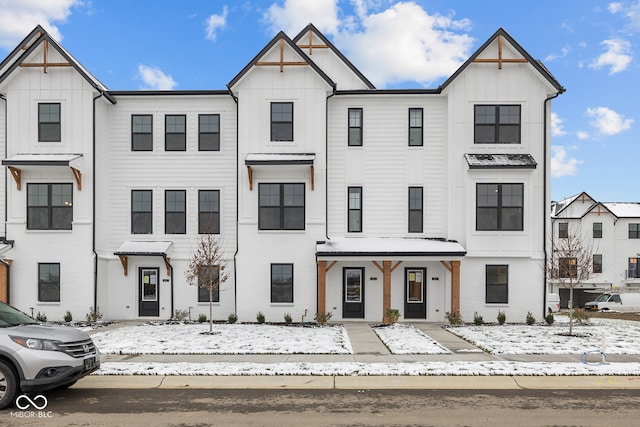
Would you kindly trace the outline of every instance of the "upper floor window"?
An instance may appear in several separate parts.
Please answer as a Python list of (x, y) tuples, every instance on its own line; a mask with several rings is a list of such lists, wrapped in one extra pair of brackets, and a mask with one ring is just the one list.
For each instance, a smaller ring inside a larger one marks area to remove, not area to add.
[(199, 190), (198, 195), (198, 222), (199, 234), (220, 234), (220, 211), (219, 190)]
[(152, 234), (152, 190), (132, 190), (131, 195), (131, 234)]
[(602, 273), (603, 265), (603, 259), (601, 254), (594, 254), (593, 257), (593, 273)]
[(300, 183), (284, 184), (259, 183), (259, 230), (305, 230), (305, 189), (304, 184)]
[(508, 303), (508, 265), (486, 265), (486, 281), (485, 300), (487, 304), (494, 303), (500, 303), (504, 304)]
[(348, 187), (348, 232), (362, 232), (362, 187)]
[(363, 146), (363, 108), (348, 108), (348, 146)]
[(409, 187), (408, 204), (408, 233), (423, 233), (423, 187)]
[(640, 237), (640, 224), (638, 223), (630, 223), (628, 227), (628, 235), (629, 239), (639, 239)]
[(577, 278), (577, 258), (573, 257), (564, 257), (559, 259), (558, 267), (559, 265), (558, 277), (563, 278)]
[[(212, 302), (220, 302), (219, 298), (220, 294), (219, 289), (219, 267), (215, 265), (207, 265), (202, 267), (201, 273), (198, 277), (198, 302), (210, 302), (210, 297)], [(213, 285), (208, 284), (206, 280), (213, 280)]]
[(409, 108), (409, 146), (423, 146), (423, 108)]
[(165, 115), (165, 151), (186, 151), (186, 115)]
[(35, 184), (31, 183), (27, 185), (27, 229), (34, 230), (72, 230), (73, 208), (73, 184)]
[(520, 144), (521, 108), (519, 105), (475, 105), (474, 112), (474, 143), (478, 144), (487, 143), (516, 144)]
[(271, 141), (293, 141), (293, 102), (271, 102)]
[(599, 223), (593, 223), (593, 238), (602, 238), (603, 232), (603, 227), (602, 223), (598, 222)]
[(38, 263), (38, 302), (60, 302), (60, 263)]
[(628, 258), (628, 263), (627, 278), (640, 278), (640, 270), (638, 267), (639, 262), (640, 258)]
[(61, 103), (38, 103), (38, 142), (61, 142)]
[(564, 222), (562, 222), (558, 224), (558, 237), (561, 238), (568, 238), (568, 223)]
[(198, 141), (200, 151), (220, 151), (220, 114), (200, 114), (198, 117), (199, 125), (198, 123), (199, 128)]
[(186, 190), (165, 190), (165, 234), (186, 234)]
[(514, 230), (518, 231), (523, 230), (523, 184), (477, 184), (476, 189), (477, 196), (476, 203), (476, 230)]
[(132, 115), (132, 151), (153, 151), (152, 115)]

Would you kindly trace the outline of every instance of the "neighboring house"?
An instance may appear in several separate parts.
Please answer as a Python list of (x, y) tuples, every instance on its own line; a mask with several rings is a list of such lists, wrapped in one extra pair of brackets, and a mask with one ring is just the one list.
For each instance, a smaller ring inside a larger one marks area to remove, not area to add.
[[(599, 293), (615, 291), (619, 292), (638, 291), (640, 287), (640, 209), (640, 203), (598, 202), (586, 193), (586, 191), (572, 197), (551, 204), (552, 240), (568, 238), (570, 233), (579, 234), (585, 243), (585, 247), (592, 247), (593, 259), (591, 278), (574, 288), (574, 306), (583, 306), (585, 302), (593, 300)], [(569, 290), (550, 280), (549, 291), (559, 293), (561, 298), (561, 307), (568, 308)]]
[(221, 90), (185, 91), (112, 91), (107, 89), (39, 26), (0, 64), (0, 142), (5, 150), (1, 219), (6, 223), (0, 285), (13, 305), (60, 319), (68, 309), (77, 319), (97, 305), (107, 319), (170, 318), (175, 310), (189, 310), (193, 318), (208, 311), (207, 294), (185, 280), (184, 272), (201, 233), (217, 233), (224, 245), (229, 278), (215, 295), (214, 317), (222, 319), (235, 312), (241, 321), (252, 321), (261, 310), (269, 321), (282, 321), (285, 312), (297, 320), (312, 320), (316, 313), (332, 313), (334, 320), (382, 321), (388, 308), (399, 309), (404, 319), (444, 321), (448, 312), (459, 312), (467, 320), (476, 312), (489, 319), (504, 311), (509, 319), (524, 319), (527, 311), (544, 313), (546, 286), (542, 267), (548, 225), (551, 101), (565, 89), (505, 31), (499, 28), (447, 81), (435, 89), (379, 90), (311, 24), (292, 39), (280, 32)]

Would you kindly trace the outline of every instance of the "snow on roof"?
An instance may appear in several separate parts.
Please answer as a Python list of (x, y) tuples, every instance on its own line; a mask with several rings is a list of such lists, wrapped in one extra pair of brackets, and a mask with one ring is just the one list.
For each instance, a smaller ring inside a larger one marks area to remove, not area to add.
[(172, 243), (171, 241), (126, 241), (113, 253), (116, 255), (165, 255)]
[(466, 252), (465, 248), (457, 242), (437, 239), (402, 238), (366, 237), (361, 238), (335, 238), (317, 243), (317, 255), (334, 256), (352, 256), (365, 255), (369, 256), (380, 255), (415, 256), (464, 256)]
[(315, 153), (251, 153), (246, 156), (245, 161), (245, 165), (270, 164), (313, 164), (315, 157)]
[(534, 169), (538, 165), (530, 154), (465, 154), (464, 156), (470, 168), (474, 169), (481, 168), (529, 168)]
[(621, 218), (627, 217), (628, 218), (640, 218), (640, 203), (622, 202), (607, 202), (602, 204), (613, 213), (616, 217)]

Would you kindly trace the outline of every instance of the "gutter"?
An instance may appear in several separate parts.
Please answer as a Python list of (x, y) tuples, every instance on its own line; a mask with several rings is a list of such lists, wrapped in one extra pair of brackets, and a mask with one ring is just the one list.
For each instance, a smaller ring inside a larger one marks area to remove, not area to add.
[(92, 163), (93, 175), (92, 190), (92, 250), (94, 258), (94, 285), (93, 308), (98, 313), (98, 300), (97, 296), (98, 288), (98, 255), (96, 249), (96, 172), (96, 101), (104, 95), (104, 92), (100, 92), (99, 95), (93, 97), (92, 126), (92, 145), (93, 143)]

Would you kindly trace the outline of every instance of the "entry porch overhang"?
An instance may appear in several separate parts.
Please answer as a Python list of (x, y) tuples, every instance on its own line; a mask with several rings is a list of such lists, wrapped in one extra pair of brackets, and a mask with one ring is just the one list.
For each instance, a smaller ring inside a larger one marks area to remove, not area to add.
[(315, 173), (314, 169), (315, 153), (249, 153), (245, 159), (245, 165), (247, 169), (249, 184), (249, 191), (253, 190), (253, 183), (254, 169), (257, 167), (290, 166), (301, 166), (310, 168), (310, 176), (311, 190), (314, 190), (315, 185), (315, 181), (314, 177)]
[(172, 241), (125, 241), (114, 253), (114, 255), (118, 256), (122, 264), (125, 276), (128, 275), (128, 256), (159, 256), (163, 258), (168, 275), (170, 274), (171, 270), (170, 258), (167, 256), (167, 252), (172, 244)]
[(44, 167), (69, 167), (76, 182), (78, 190), (82, 191), (82, 174), (79, 168), (74, 166), (73, 162), (82, 157), (82, 154), (18, 154), (2, 160), (2, 165), (7, 166), (16, 184), (17, 191), (20, 191), (22, 182), (22, 171), (26, 169)]
[(387, 309), (391, 308), (391, 273), (405, 261), (439, 261), (451, 273), (451, 313), (460, 312), (460, 266), (461, 260), (466, 254), (466, 250), (459, 242), (437, 239), (364, 237), (366, 238), (335, 238), (325, 241), (318, 241), (316, 246), (318, 295), (318, 313), (326, 313), (326, 273), (339, 261), (347, 260), (354, 261), (364, 261), (373, 263), (383, 274), (383, 323), (388, 321), (386, 314)]

